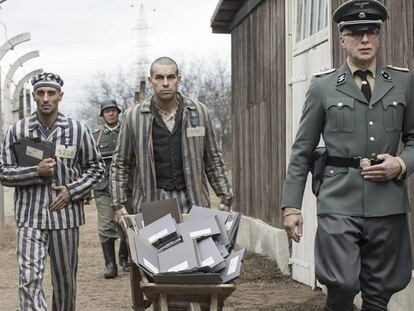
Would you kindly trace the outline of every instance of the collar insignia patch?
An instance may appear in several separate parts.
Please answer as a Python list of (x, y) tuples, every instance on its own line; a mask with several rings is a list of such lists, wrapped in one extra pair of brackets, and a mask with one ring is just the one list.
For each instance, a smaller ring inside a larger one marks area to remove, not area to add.
[(392, 79), (390, 75), (386, 72), (382, 70), (381, 73), (382, 76), (384, 80), (391, 81), (392, 81)]
[(342, 74), (338, 76), (336, 84), (338, 85), (344, 83), (346, 79), (347, 74), (345, 73)]

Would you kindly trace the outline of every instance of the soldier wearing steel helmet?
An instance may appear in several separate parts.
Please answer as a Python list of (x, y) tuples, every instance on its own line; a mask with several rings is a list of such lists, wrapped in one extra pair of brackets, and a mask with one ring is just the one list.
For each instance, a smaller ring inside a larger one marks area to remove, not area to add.
[[(328, 292), (326, 310), (343, 311), (352, 310), (354, 297), (360, 291), (363, 299), (362, 310), (387, 310), (387, 305), (392, 295), (406, 286), (411, 278), (411, 251), (407, 219), (409, 207), (406, 189), (406, 178), (414, 171), (414, 77), (407, 69), (378, 64), (376, 56), (379, 46), (379, 33), (382, 25), (388, 18), (387, 8), (377, 0), (351, 0), (340, 6), (333, 14), (333, 20), (338, 24), (341, 46), (346, 50), (347, 60), (340, 68), (316, 74), (307, 93), (299, 129), (295, 140), (284, 186), (282, 207), (284, 211), (284, 225), (289, 237), (299, 243), (302, 233), (303, 219), (300, 211), (307, 174), (315, 163), (313, 172), (317, 177), (317, 186), (313, 189), (317, 197), (318, 227), (315, 240), (316, 277), (321, 283), (327, 286)], [(322, 135), (325, 145), (325, 152), (318, 151), (319, 159), (315, 162), (313, 156)], [(399, 151), (400, 142), (404, 147)]]
[[(100, 115), (103, 119), (103, 123), (100, 129), (96, 130), (93, 134), (102, 156), (106, 163), (105, 176), (103, 180), (95, 186), (94, 193), (98, 214), (98, 227), (99, 237), (102, 247), (105, 262), (106, 270), (104, 277), (108, 279), (117, 277), (117, 268), (115, 252), (115, 241), (119, 236), (116, 223), (113, 220), (113, 211), (111, 205), (111, 198), (109, 190), (109, 169), (111, 164), (113, 151), (115, 150), (120, 128), (119, 117), (121, 110), (118, 106), (115, 100), (109, 99), (101, 101), (100, 108)], [(124, 271), (128, 271), (128, 253), (125, 238), (121, 238), (118, 255), (119, 255), (119, 263)], [(132, 209), (129, 203), (128, 210)]]

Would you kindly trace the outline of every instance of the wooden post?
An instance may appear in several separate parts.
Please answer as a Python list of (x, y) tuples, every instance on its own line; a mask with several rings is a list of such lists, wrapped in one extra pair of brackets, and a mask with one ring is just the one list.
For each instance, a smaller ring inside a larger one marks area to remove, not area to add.
[(210, 311), (218, 311), (218, 295), (217, 293), (213, 293), (211, 296), (210, 303)]
[(132, 299), (134, 307), (134, 311), (145, 311), (145, 304), (143, 295), (142, 291), (140, 287), (141, 276), (140, 271), (136, 264), (132, 263), (131, 264), (130, 279), (131, 289)]
[(189, 311), (201, 311), (201, 307), (200, 307), (199, 303), (195, 303), (191, 302), (189, 305)]
[(144, 80), (140, 81), (140, 85), (139, 98), (140, 102), (144, 101), (146, 96), (145, 92), (146, 82), (147, 81)]
[(165, 293), (160, 293), (158, 300), (158, 303), (159, 311), (168, 311), (168, 307), (167, 294)]
[(142, 103), (145, 99), (146, 95), (145, 93), (146, 81), (141, 79), (139, 87), (136, 88), (134, 94), (134, 100), (135, 104), (137, 104)]

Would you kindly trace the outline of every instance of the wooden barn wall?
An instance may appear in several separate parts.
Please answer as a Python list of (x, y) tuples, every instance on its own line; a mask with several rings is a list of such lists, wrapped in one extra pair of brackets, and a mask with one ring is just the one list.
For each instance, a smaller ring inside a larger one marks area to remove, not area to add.
[[(414, 70), (414, 0), (386, 0), (381, 2), (387, 7), (389, 14), (389, 20), (382, 26), (380, 42), (379, 58), (379, 62), (385, 64), (391, 64), (398, 67), (409, 67), (412, 73)], [(345, 54), (340, 46), (335, 24), (334, 26), (332, 45), (334, 65), (336, 68), (345, 61)], [(408, 187), (408, 192), (411, 204), (411, 208), (413, 208), (414, 198), (414, 174), (409, 178)], [(413, 254), (414, 256), (414, 213), (411, 211), (410, 217), (411, 237)], [(342, 0), (332, 0), (333, 4), (332, 6), (333, 10), (346, 1)]]
[(233, 182), (236, 200), (235, 205), (243, 214), (257, 218), (276, 226), (281, 226), (280, 209), (282, 186), (285, 175), (285, 46), (285, 13), (284, 0), (265, 0), (232, 31), (232, 92), (233, 150)]

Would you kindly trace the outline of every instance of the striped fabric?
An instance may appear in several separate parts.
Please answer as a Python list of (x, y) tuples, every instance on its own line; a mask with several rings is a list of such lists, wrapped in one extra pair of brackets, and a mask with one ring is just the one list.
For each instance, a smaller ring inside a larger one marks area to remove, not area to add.
[(169, 191), (162, 189), (157, 189), (157, 196), (162, 200), (166, 200), (174, 198), (176, 198), (180, 209), (181, 213), (189, 213), (190, 210), (192, 206), (188, 198), (187, 191), (183, 190), (178, 191), (178, 190)]
[[(27, 227), (41, 229), (61, 229), (74, 228), (84, 224), (83, 198), (102, 177), (104, 170), (104, 165), (93, 138), (86, 126), (59, 113), (56, 122), (48, 137), (42, 129), (35, 113), (30, 116), (18, 121), (10, 127), (5, 136), (0, 154), (0, 181), (5, 186), (15, 187), (15, 216), (18, 227)], [(26, 138), (40, 138), (44, 141), (49, 141), (56, 145), (76, 146), (76, 153), (74, 159), (56, 157), (57, 164), (53, 178), (38, 177), (36, 166), (28, 167), (20, 167), (16, 165), (16, 159), (11, 147), (14, 142)], [(72, 201), (65, 207), (57, 211), (50, 211), (48, 207), (56, 196), (56, 192), (51, 188), (56, 185), (66, 185), (69, 190)]]
[(51, 268), (53, 293), (52, 300), (52, 310), (57, 311), (74, 311), (76, 307), (76, 280), (78, 261), (79, 228), (68, 229), (64, 230), (46, 230), (23, 227), (17, 227), (17, 252), (19, 271), (19, 290), (20, 306), (21, 310), (30, 311), (46, 311), (47, 308), (45, 296), (42, 284), (45, 268), (45, 262), (47, 254), (49, 252)]
[[(231, 206), (233, 195), (226, 166), (223, 160), (222, 153), (217, 143), (207, 107), (201, 103), (193, 101), (187, 97), (180, 94), (184, 108), (182, 127), (182, 152), (187, 194), (191, 205), (210, 207), (210, 203), (208, 187), (208, 181), (223, 205)], [(152, 126), (154, 117), (150, 111), (151, 98), (125, 112), (116, 149), (114, 153), (111, 168), (111, 189), (114, 209), (117, 210), (123, 207), (127, 199), (125, 191), (128, 185), (128, 174), (134, 160), (136, 165), (134, 170), (135, 184), (133, 195), (133, 206), (138, 206), (142, 203), (161, 199), (156, 187), (154, 158), (152, 140)], [(187, 134), (187, 128), (205, 128), (205, 135), (192, 136)]]

